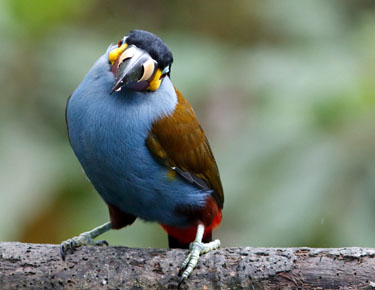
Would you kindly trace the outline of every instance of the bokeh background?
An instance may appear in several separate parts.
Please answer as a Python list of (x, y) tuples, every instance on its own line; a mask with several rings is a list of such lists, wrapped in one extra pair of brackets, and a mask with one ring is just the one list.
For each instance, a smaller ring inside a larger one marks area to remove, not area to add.
[[(64, 115), (66, 100), (98, 57), (105, 51), (109, 43), (115, 43), (133, 28), (149, 30), (161, 36), (175, 54), (171, 79), (193, 105), (212, 146), (220, 169), (226, 197), (222, 225), (215, 233), (225, 246), (310, 246), (314, 247), (375, 246), (375, 2), (371, 0), (283, 0), (184, 1), (162, 0), (153, 1), (47, 0), (0, 0), (0, 241), (15, 241), (47, 243), (57, 243), (108, 221), (107, 208), (84, 175), (68, 143)], [(110, 244), (137, 247), (167, 247), (167, 237), (159, 225), (138, 221), (134, 225), (120, 231), (113, 231), (103, 236)]]

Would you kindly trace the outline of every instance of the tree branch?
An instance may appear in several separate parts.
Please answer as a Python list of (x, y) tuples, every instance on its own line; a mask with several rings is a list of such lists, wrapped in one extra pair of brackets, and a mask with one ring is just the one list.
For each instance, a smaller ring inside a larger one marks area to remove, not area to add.
[[(147, 249), (140, 249), (121, 247), (82, 247), (73, 254), (68, 255), (65, 262), (59, 257), (59, 245), (51, 245), (12, 243), (0, 243), (0, 289), (7, 289), (148, 289), (176, 289), (178, 280), (177, 274), (179, 265), (186, 255), (187, 250)], [(202, 256), (197, 267), (189, 279), (183, 284), (182, 289), (369, 289), (375, 289), (375, 249), (357, 248), (325, 249), (299, 248), (246, 248), (225, 248), (211, 252)]]

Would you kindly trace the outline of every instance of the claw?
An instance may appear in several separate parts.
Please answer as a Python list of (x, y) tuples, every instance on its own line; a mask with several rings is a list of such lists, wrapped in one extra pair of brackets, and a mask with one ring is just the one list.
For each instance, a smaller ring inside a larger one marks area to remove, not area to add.
[(65, 261), (66, 255), (69, 252), (74, 252), (74, 248), (75, 248), (73, 239), (69, 239), (69, 240), (62, 242), (60, 246), (60, 255), (63, 261)]
[(60, 255), (63, 261), (65, 261), (65, 253), (64, 246), (62, 245), (60, 245)]
[(185, 277), (181, 277), (179, 281), (177, 289), (180, 290), (180, 288), (182, 284), (185, 280)]
[(100, 241), (96, 241), (95, 244), (95, 245), (100, 246), (109, 246), (109, 243), (105, 240), (98, 240)]
[(75, 249), (82, 246), (107, 246), (109, 245), (107, 241), (103, 240), (96, 241), (91, 238), (90, 237), (87, 233), (82, 233), (84, 234), (79, 235), (61, 243), (60, 250), (60, 254), (63, 260), (65, 260), (66, 255), (69, 250), (70, 253), (74, 253)]
[(212, 242), (206, 243), (202, 243), (202, 240), (204, 232), (204, 227), (202, 224), (198, 224), (196, 238), (190, 245), (189, 253), (185, 259), (182, 263), (178, 275), (181, 276), (178, 285), (178, 289), (180, 289), (181, 284), (188, 278), (193, 271), (197, 264), (199, 260), (200, 255), (204, 254), (212, 250), (216, 249), (220, 247), (220, 241), (216, 240)]
[(191, 258), (192, 252), (189, 252), (188, 256), (185, 259), (181, 265), (180, 269), (178, 273), (178, 276), (181, 276), (185, 270)]
[(110, 222), (108, 222), (103, 225), (96, 228), (88, 232), (85, 232), (79, 235), (61, 243), (60, 248), (60, 255), (63, 261), (64, 261), (69, 250), (69, 252), (73, 253), (75, 249), (81, 246), (91, 245), (94, 246), (107, 246), (109, 245), (107, 241), (103, 240), (95, 241), (94, 238), (103, 233), (106, 232), (112, 228), (112, 226)]

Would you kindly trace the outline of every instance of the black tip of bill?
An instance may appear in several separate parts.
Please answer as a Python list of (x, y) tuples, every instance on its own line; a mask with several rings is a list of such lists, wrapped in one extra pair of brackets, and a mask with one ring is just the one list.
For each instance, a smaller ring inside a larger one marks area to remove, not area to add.
[(111, 96), (114, 92), (118, 92), (121, 91), (121, 88), (123, 84), (123, 81), (120, 82), (114, 85), (110, 93)]

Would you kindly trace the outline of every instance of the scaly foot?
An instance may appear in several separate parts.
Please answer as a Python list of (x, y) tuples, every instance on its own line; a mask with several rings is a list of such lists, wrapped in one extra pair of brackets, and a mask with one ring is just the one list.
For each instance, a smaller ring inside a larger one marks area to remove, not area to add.
[(181, 276), (180, 280), (178, 284), (178, 290), (182, 283), (187, 279), (194, 269), (197, 264), (199, 260), (199, 256), (220, 247), (220, 241), (216, 240), (208, 243), (203, 243), (202, 241), (204, 230), (204, 226), (200, 223), (197, 228), (197, 232), (195, 241), (190, 244), (189, 254), (183, 262), (178, 275)]
[(95, 246), (108, 246), (108, 242), (104, 240), (96, 241), (95, 242), (94, 238), (105, 232), (109, 231), (112, 227), (111, 223), (109, 222), (92, 230), (88, 232), (83, 233), (78, 236), (72, 238), (65, 241), (60, 244), (60, 254), (63, 260), (65, 260), (65, 257), (68, 251), (72, 253), (73, 253), (75, 249), (79, 247), (88, 245)]

